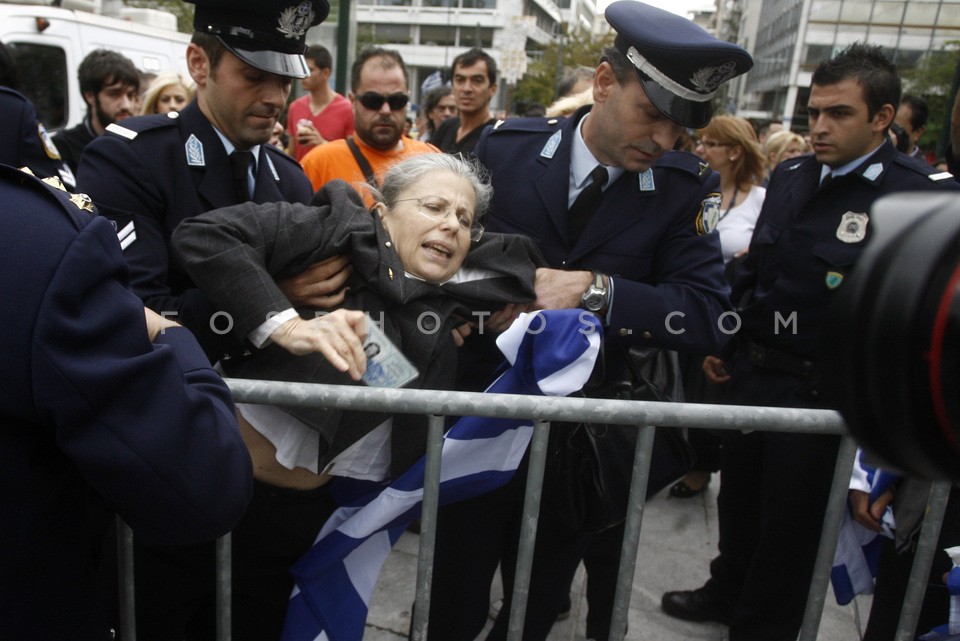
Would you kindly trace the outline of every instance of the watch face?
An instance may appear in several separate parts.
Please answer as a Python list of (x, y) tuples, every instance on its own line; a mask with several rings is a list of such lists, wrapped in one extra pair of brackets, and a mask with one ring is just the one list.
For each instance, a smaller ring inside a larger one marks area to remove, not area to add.
[(592, 291), (583, 296), (582, 302), (583, 306), (589, 311), (597, 311), (601, 309), (604, 299), (604, 294), (600, 291)]

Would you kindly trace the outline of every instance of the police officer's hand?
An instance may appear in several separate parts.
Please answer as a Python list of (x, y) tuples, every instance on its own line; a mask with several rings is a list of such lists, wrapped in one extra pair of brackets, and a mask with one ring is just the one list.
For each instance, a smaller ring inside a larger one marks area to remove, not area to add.
[(340, 309), (333, 312), (307, 320), (299, 317), (292, 318), (279, 327), (270, 337), (273, 341), (296, 356), (319, 351), (338, 371), (348, 372), (353, 380), (358, 380), (365, 371), (366, 357), (363, 348), (363, 342), (367, 334), (365, 313), (360, 311)]
[(483, 323), (483, 331), (501, 332), (510, 327), (519, 314), (527, 311), (532, 308), (531, 304), (512, 303), (507, 305), (502, 309), (495, 312), (485, 319)]
[(328, 310), (342, 304), (346, 291), (343, 286), (353, 270), (347, 255), (338, 255), (313, 264), (297, 276), (277, 281), (277, 285), (295, 307), (311, 307), (319, 309)]
[(472, 327), (470, 323), (464, 322), (451, 330), (452, 336), (457, 347), (462, 347), (466, 338), (472, 333)]
[(165, 329), (180, 327), (180, 325), (172, 320), (161, 315), (148, 308), (144, 308), (147, 332), (150, 341), (154, 342), (158, 335), (162, 334)]
[(851, 515), (855, 521), (870, 530), (876, 532), (881, 532), (881, 526), (882, 518), (887, 506), (893, 501), (893, 488), (889, 488), (871, 504), (869, 493), (858, 490), (850, 490), (848, 498), (849, 499)]
[(702, 368), (709, 382), (714, 383), (724, 383), (730, 380), (730, 377), (725, 370), (724, 361), (717, 357), (713, 356), (706, 356), (702, 365)]
[(531, 308), (543, 310), (577, 308), (581, 305), (581, 297), (593, 281), (593, 274), (589, 271), (568, 271), (544, 268), (536, 269), (535, 287), (537, 298)]

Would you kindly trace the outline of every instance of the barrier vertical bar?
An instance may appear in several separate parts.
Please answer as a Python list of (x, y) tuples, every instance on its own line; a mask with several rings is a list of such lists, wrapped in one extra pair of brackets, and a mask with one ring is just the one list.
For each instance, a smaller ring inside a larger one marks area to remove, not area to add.
[(634, 463), (629, 494), (627, 511), (610, 628), (611, 641), (624, 641), (634, 574), (638, 553), (639, 541), (646, 498), (654, 437), (656, 428), (652, 426), (641, 426), (635, 448)]
[(507, 637), (507, 641), (522, 641), (523, 630), (530, 584), (530, 580), (540, 507), (549, 433), (549, 422), (535, 421), (531, 443), (523, 510), (523, 518), (521, 528)]
[(429, 616), (434, 557), (434, 553), (441, 467), (441, 456), (443, 440), (444, 416), (432, 415), (428, 419), (428, 430), (423, 492), (415, 603), (413, 615), (412, 634), (413, 641), (426, 641)]
[(934, 482), (931, 486), (925, 515), (919, 536), (913, 564), (895, 638), (895, 641), (911, 641), (916, 638), (916, 629), (927, 585), (930, 570), (934, 557), (951, 487), (950, 482)]
[(848, 436), (842, 436), (837, 458), (818, 549), (799, 638), (799, 641), (816, 641), (821, 620), (833, 562), (845, 511), (850, 479), (857, 447), (853, 439)]
[(116, 521), (117, 543), (120, 617), (119, 627), (120, 637), (124, 641), (136, 641), (135, 601), (133, 543), (133, 530), (123, 522), (118, 515)]
[(216, 540), (215, 548), (216, 566), (216, 590), (215, 594), (216, 606), (216, 641), (230, 641), (232, 637), (232, 534), (228, 533)]

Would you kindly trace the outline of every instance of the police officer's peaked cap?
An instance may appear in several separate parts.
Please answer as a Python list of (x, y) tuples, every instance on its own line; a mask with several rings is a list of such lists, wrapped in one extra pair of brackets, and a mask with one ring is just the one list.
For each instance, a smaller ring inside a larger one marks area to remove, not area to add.
[(634, 0), (620, 0), (609, 5), (605, 12), (606, 21), (617, 31), (615, 47), (625, 55), (635, 68), (637, 75), (649, 98), (662, 113), (675, 122), (687, 127), (700, 128), (708, 123), (712, 115), (711, 100), (722, 83), (749, 70), (754, 62), (747, 51), (735, 44), (718, 40), (688, 19)]
[(305, 37), (309, 28), (322, 22), (328, 15), (330, 8), (328, 0), (186, 0), (196, 5), (194, 24), (195, 30), (216, 36), (228, 49), (243, 61), (258, 69), (289, 77), (303, 78), (310, 74), (303, 55), (306, 50)]

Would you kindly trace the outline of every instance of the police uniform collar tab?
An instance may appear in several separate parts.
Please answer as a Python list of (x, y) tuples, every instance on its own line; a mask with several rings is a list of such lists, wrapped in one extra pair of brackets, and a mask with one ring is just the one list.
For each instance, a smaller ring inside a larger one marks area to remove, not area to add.
[(634, 0), (620, 0), (609, 5), (604, 13), (607, 21), (617, 32), (615, 46), (630, 61), (648, 97), (661, 112), (676, 123), (693, 128), (701, 128), (708, 123), (712, 115), (711, 100), (723, 83), (749, 70), (754, 65), (750, 54), (736, 44), (718, 40), (688, 19)]
[(186, 0), (196, 5), (194, 28), (198, 31), (216, 36), (234, 55), (255, 68), (282, 76), (302, 78), (310, 74), (303, 55), (306, 49), (305, 38), (309, 28), (322, 22), (329, 13), (329, 0)]

